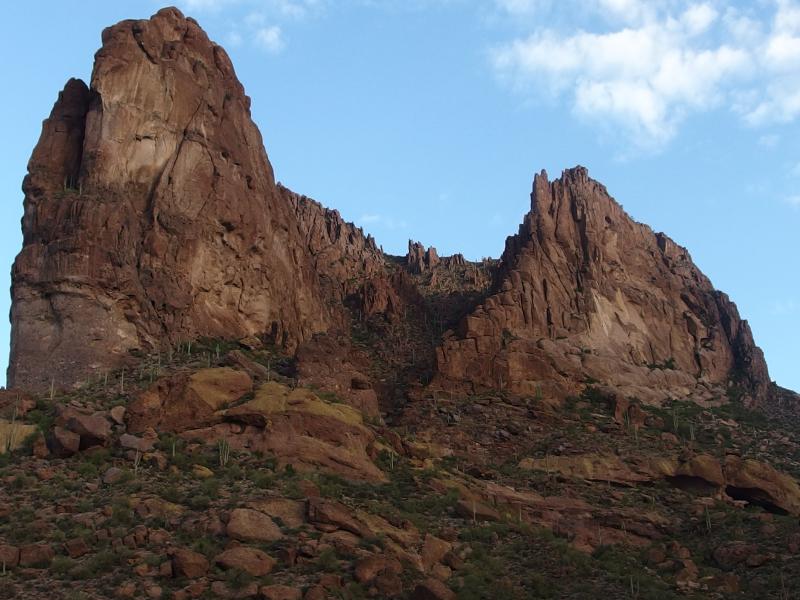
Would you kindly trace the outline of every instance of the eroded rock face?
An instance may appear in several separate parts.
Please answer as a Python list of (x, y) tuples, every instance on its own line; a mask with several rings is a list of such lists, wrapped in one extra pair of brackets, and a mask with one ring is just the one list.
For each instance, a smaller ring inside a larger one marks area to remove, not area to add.
[[(435, 249), (410, 241), (407, 257), (386, 257), (373, 239), (332, 210), (276, 184), (258, 129), (250, 119), (250, 103), (224, 50), (209, 40), (194, 20), (166, 8), (147, 20), (122, 22), (104, 31), (90, 86), (70, 79), (55, 105), (32, 156), (25, 182), (24, 245), (13, 266), (9, 385), (33, 389), (68, 386), (128, 361), (133, 350), (148, 353), (201, 337), (223, 338), (268, 337), (298, 356), (300, 379), (328, 388), (374, 417), (376, 395), (360, 361), (343, 344), (337, 348), (324, 341), (350, 335), (350, 323), (380, 316), (396, 328), (408, 326), (435, 346), (441, 330), (470, 312), (437, 348), (434, 387), (467, 393), (487, 389), (560, 397), (578, 391), (587, 379), (606, 384), (622, 398), (637, 397), (647, 404), (674, 398), (721, 403), (735, 380), (748, 404), (759, 404), (771, 393), (766, 363), (735, 306), (695, 267), (685, 249), (633, 220), (583, 168), (573, 168), (552, 184), (543, 172), (535, 178), (531, 209), (516, 235), (508, 238), (501, 263), (467, 264), (463, 256), (439, 257)], [(415, 345), (395, 351), (415, 363)], [(425, 381), (434, 361), (426, 345)], [(444, 310), (460, 301), (458, 312)]]
[(185, 18), (177, 9), (163, 9), (149, 20), (122, 22), (103, 31), (103, 46), (97, 54), (90, 87), (71, 79), (55, 104), (32, 156), (25, 182), (24, 245), (13, 266), (12, 344), (8, 378), (11, 385), (43, 388), (54, 379), (56, 385), (70, 385), (95, 371), (118, 365), (132, 348), (151, 350), (200, 336), (229, 337), (268, 333), (290, 349), (337, 320), (324, 297), (295, 212), (278, 191), (259, 131), (250, 119), (250, 103), (224, 50), (210, 41), (194, 20)]
[(770, 383), (763, 355), (754, 342), (747, 322), (740, 319), (734, 304), (695, 267), (687, 251), (662, 234), (632, 220), (599, 183), (589, 178), (586, 169), (580, 167), (565, 171), (561, 178), (551, 183), (544, 172), (534, 178), (532, 206), (516, 236), (508, 237), (493, 294), (452, 332), (437, 351), (439, 386), (461, 389), (503, 389), (518, 393), (567, 392), (588, 377), (611, 384), (629, 395), (656, 402), (669, 396), (685, 397), (696, 393), (699, 384), (710, 397), (714, 386), (722, 392), (730, 380), (738, 379), (752, 404), (766, 399)]

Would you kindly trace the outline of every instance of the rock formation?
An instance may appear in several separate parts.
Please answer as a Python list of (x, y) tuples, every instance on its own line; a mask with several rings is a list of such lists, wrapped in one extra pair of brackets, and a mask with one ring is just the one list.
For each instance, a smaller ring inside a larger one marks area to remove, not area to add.
[(516, 235), (508, 238), (492, 295), (447, 336), (437, 353), (440, 386), (462, 389), (494, 388), (529, 394), (574, 389), (588, 379), (608, 383), (650, 402), (685, 396), (709, 400), (722, 395), (730, 381), (741, 385), (750, 402), (765, 400), (770, 383), (762, 352), (754, 345), (748, 322), (741, 320), (735, 306), (695, 267), (687, 251), (666, 236), (632, 220), (608, 194), (604, 186), (589, 178), (586, 168), (577, 167), (551, 183), (544, 172), (534, 178), (531, 209)]
[(60, 94), (31, 158), (25, 184), (24, 245), (13, 267), (12, 341), (8, 384), (31, 387), (72, 384), (98, 371), (122, 363), (131, 349), (149, 351), (201, 336), (235, 337), (267, 333), (290, 348), (336, 322), (335, 308), (326, 303), (294, 209), (276, 186), (260, 133), (250, 118), (250, 103), (224, 50), (209, 40), (197, 24), (174, 9), (161, 10), (149, 20), (122, 22), (103, 31), (103, 46), (97, 54), (90, 87), (72, 79)]
[[(734, 389), (749, 403), (764, 401), (771, 388), (765, 361), (733, 304), (694, 266), (685, 248), (633, 221), (584, 168), (571, 169), (551, 184), (544, 173), (535, 177), (531, 210), (499, 262), (467, 263), (461, 254), (440, 258), (434, 248), (410, 241), (406, 257), (386, 257), (373, 240), (334, 211), (276, 184), (259, 132), (250, 117), (249, 101), (224, 50), (210, 41), (194, 20), (166, 8), (147, 20), (122, 22), (104, 31), (90, 86), (70, 79), (46, 121), (25, 181), (24, 245), (13, 267), (12, 340), (8, 384), (36, 389), (70, 385), (124, 363), (133, 351), (150, 354), (196, 338), (268, 337), (291, 353), (320, 334), (349, 335), (349, 323), (378, 315), (396, 323), (413, 317), (424, 323), (403, 325), (437, 343), (442, 327), (470, 313), (440, 342), (434, 386), (455, 391), (497, 389), (517, 394), (549, 394), (561, 397), (594, 380), (651, 403), (673, 397), (715, 402)], [(339, 355), (326, 362), (337, 390), (360, 395), (372, 385), (351, 360)], [(322, 357), (332, 347), (347, 355), (349, 346), (317, 338), (305, 356)], [(307, 381), (315, 381), (313, 367), (299, 369)]]

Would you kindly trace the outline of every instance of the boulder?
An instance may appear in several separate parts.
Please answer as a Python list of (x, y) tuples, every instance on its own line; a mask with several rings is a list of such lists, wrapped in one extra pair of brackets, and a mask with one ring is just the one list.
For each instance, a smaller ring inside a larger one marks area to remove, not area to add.
[(260, 597), (266, 600), (301, 600), (302, 596), (302, 591), (299, 589), (294, 587), (283, 585), (270, 585), (259, 588)]
[(263, 513), (256, 510), (245, 508), (237, 508), (232, 511), (229, 518), (226, 529), (227, 535), (232, 538), (242, 541), (271, 542), (281, 539), (283, 535), (278, 526), (274, 523), (270, 517)]
[(293, 529), (302, 526), (305, 522), (305, 518), (306, 508), (303, 502), (298, 501), (286, 498), (267, 498), (260, 500), (256, 500), (249, 503), (249, 507), (268, 515), (274, 519), (279, 519), (284, 526)]
[(71, 456), (79, 451), (81, 439), (79, 435), (62, 427), (55, 426), (52, 431), (51, 449), (54, 455), (60, 457), (67, 457)]
[(337, 529), (342, 529), (360, 536), (370, 535), (370, 531), (359, 521), (348, 507), (335, 501), (318, 498), (309, 498), (307, 504), (307, 514), (308, 520), (311, 524), (332, 526)]
[(8, 568), (14, 568), (19, 564), (20, 554), (20, 549), (15, 546), (7, 544), (0, 544), (0, 568), (3, 564)]
[(262, 577), (270, 573), (275, 565), (275, 560), (259, 549), (242, 546), (237, 546), (226, 550), (214, 558), (214, 562), (226, 569), (236, 569), (247, 573), (255, 577)]
[(723, 466), (726, 483), (726, 493), (735, 499), (744, 501), (761, 506), (769, 510), (788, 513), (794, 516), (800, 515), (800, 486), (792, 477), (778, 472), (772, 466), (750, 459), (744, 459), (738, 456), (728, 455)]
[(29, 544), (21, 547), (19, 553), (19, 566), (23, 567), (44, 568), (48, 567), (55, 556), (55, 552), (49, 544)]
[(427, 578), (416, 586), (411, 596), (411, 600), (456, 600), (456, 594), (440, 581), (433, 578)]
[(430, 571), (436, 564), (441, 562), (444, 557), (452, 550), (452, 544), (448, 542), (430, 534), (426, 534), (421, 553), (421, 557), (423, 566), (426, 571)]
[(395, 558), (377, 555), (371, 555), (360, 560), (356, 563), (354, 573), (355, 578), (359, 583), (366, 584), (371, 582), (379, 576), (385, 574), (400, 575), (403, 570), (401, 563)]
[(202, 554), (183, 548), (178, 548), (173, 551), (172, 557), (172, 571), (175, 577), (184, 577), (192, 579), (204, 576), (208, 572), (209, 566), (209, 562)]
[(141, 433), (150, 428), (162, 431), (180, 431), (205, 426), (221, 421), (221, 416), (216, 413), (252, 390), (252, 380), (247, 373), (227, 367), (202, 369), (193, 373), (182, 372), (159, 380), (148, 389), (138, 395), (128, 407), (126, 413), (128, 432), (134, 434)]

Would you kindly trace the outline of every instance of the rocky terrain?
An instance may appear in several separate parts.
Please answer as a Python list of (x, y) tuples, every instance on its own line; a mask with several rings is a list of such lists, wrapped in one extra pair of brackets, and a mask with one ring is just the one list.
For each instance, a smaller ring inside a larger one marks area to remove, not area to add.
[(45, 123), (24, 179), (23, 247), (13, 266), (9, 386), (0, 399), (0, 598), (407, 598), (413, 600), (501, 598), (795, 598), (800, 594), (800, 455), (797, 420), (798, 396), (771, 383), (763, 354), (733, 303), (694, 266), (687, 250), (632, 219), (582, 166), (551, 181), (543, 171), (534, 178), (530, 210), (500, 258), (471, 262), (410, 240), (406, 256), (392, 256), (337, 212), (276, 183), (246, 95), (224, 50), (209, 40), (196, 22), (170, 7), (145, 20), (122, 22), (104, 30), (90, 85), (70, 79)]

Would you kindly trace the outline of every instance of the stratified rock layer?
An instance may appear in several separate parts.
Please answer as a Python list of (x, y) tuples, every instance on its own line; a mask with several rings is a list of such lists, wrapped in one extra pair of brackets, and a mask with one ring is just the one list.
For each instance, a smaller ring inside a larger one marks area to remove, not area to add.
[(515, 393), (562, 392), (572, 390), (587, 380), (605, 382), (648, 401), (687, 396), (709, 400), (733, 379), (742, 386), (751, 402), (766, 398), (770, 382), (762, 353), (754, 344), (748, 323), (740, 319), (735, 306), (695, 267), (687, 251), (665, 236), (633, 221), (599, 183), (589, 178), (585, 167), (565, 171), (562, 178), (551, 183), (544, 172), (534, 178), (531, 209), (516, 235), (508, 238), (493, 294), (447, 336), (437, 353), (438, 385), (453, 389), (504, 389)]
[(280, 196), (259, 132), (250, 117), (250, 103), (224, 50), (209, 40), (197, 24), (175, 9), (164, 9), (149, 20), (122, 22), (103, 31), (103, 46), (96, 55), (91, 87), (72, 79), (60, 95), (31, 158), (25, 184), (24, 245), (13, 267), (12, 341), (8, 384), (29, 387), (70, 384), (85, 378), (95, 371), (120, 364), (131, 349), (151, 350), (201, 336), (231, 337), (267, 333), (289, 348), (336, 322), (335, 309), (326, 302), (293, 207)]

